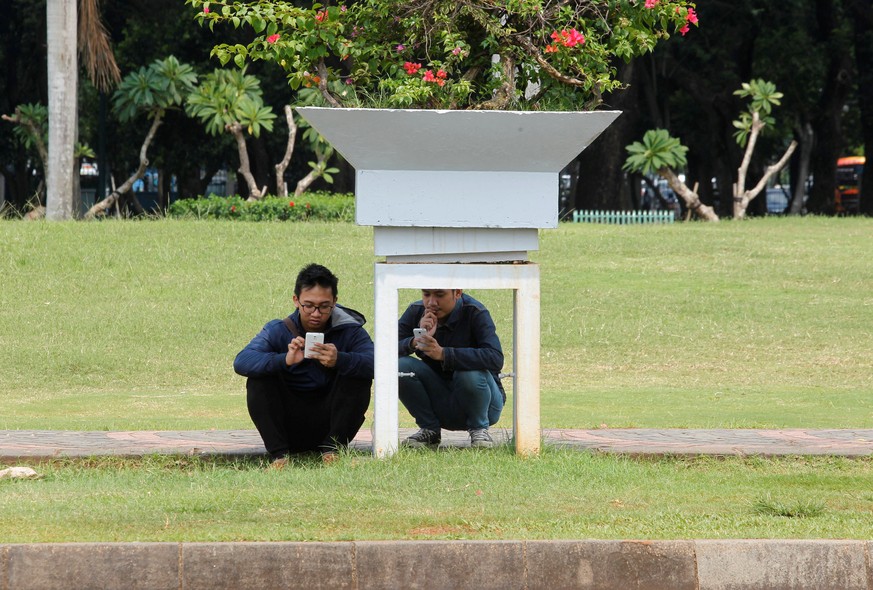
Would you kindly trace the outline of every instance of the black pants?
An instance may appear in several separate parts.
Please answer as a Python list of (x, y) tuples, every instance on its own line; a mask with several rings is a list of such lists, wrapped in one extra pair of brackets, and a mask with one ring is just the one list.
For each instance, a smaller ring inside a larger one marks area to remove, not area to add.
[(281, 377), (247, 378), (247, 402), (249, 413), (271, 457), (275, 459), (291, 453), (310, 451), (329, 451), (348, 444), (357, 433), (364, 421), (366, 411), (369, 405), (372, 380), (346, 377), (338, 377), (329, 393), (303, 393), (290, 389)]

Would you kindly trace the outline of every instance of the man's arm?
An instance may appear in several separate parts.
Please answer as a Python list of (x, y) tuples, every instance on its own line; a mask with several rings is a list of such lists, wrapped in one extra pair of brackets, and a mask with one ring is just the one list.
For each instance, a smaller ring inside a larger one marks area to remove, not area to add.
[(348, 345), (343, 344), (343, 350), (337, 350), (337, 361), (335, 367), (338, 373), (342, 375), (368, 379), (374, 379), (374, 344), (369, 335), (363, 327), (352, 328), (353, 333), (349, 337)]
[[(283, 332), (288, 332), (284, 327), (281, 320), (271, 320), (263, 328), (236, 357), (233, 364), (234, 372), (247, 377), (257, 377), (277, 374), (286, 369), (286, 356), (288, 352), (288, 345), (287, 338), (282, 337)], [(289, 331), (288, 338), (292, 337)]]

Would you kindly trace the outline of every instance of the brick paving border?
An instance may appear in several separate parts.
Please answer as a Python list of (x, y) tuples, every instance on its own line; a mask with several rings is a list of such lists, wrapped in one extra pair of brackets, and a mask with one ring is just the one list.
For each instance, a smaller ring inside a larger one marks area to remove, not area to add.
[[(543, 438), (546, 445), (588, 451), (634, 455), (751, 455), (774, 456), (797, 455), (873, 456), (873, 430), (822, 430), (800, 429), (770, 430), (735, 429), (693, 430), (689, 429), (599, 429), (587, 430), (565, 429), (544, 429)], [(260, 456), (266, 454), (256, 430), (150, 431), (110, 432), (88, 431), (2, 430), (0, 434), (0, 462), (11, 463), (18, 460), (109, 455), (124, 456), (139, 456), (153, 454)], [(470, 446), (466, 432), (443, 431), (443, 446)], [(365, 429), (360, 432), (351, 445), (356, 449), (369, 452), (372, 447), (371, 431)], [(511, 431), (504, 429), (492, 429), (497, 442), (510, 443)], [(401, 429), (400, 438), (407, 436), (415, 429)]]

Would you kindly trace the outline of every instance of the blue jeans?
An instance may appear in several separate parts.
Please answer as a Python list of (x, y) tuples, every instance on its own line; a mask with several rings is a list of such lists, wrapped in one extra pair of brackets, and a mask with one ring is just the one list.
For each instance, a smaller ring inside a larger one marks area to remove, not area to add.
[(451, 378), (444, 378), (421, 360), (413, 356), (399, 357), (399, 371), (403, 373), (415, 373), (415, 377), (405, 376), (399, 378), (399, 399), (414, 418), (419, 427), (439, 432), (441, 428), (449, 430), (467, 430), (488, 428), (499, 420), (504, 404), (503, 396), (492, 374), (487, 370), (455, 371)]

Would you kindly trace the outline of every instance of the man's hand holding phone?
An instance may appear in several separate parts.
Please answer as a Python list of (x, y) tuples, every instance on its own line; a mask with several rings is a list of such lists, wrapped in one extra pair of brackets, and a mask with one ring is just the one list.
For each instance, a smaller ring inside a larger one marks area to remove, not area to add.
[(428, 329), (422, 327), (413, 329), (414, 346), (416, 350), (436, 360), (442, 360), (443, 356), (442, 348), (433, 336), (434, 329)]
[(334, 344), (324, 343), (324, 333), (308, 332), (306, 335), (304, 351), (303, 357), (309, 359), (316, 360), (326, 367), (329, 368), (336, 366), (337, 356), (337, 350)]

